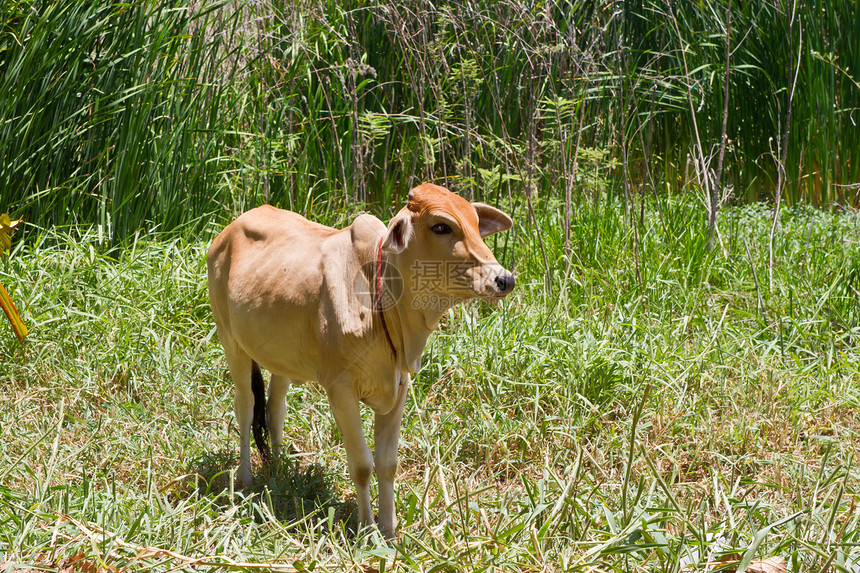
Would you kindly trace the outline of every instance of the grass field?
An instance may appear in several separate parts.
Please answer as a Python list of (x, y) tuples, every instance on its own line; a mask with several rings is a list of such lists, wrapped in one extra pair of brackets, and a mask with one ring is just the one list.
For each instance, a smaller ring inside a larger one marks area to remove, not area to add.
[[(318, 387), (291, 389), (285, 435), (291, 451), (272, 468), (258, 467), (258, 485), (244, 493), (230, 487), (238, 451), (230, 383), (209, 310), (205, 282), (205, 251), (220, 222), (200, 236), (136, 237), (109, 248), (97, 230), (68, 232), (27, 227), (0, 273), (32, 331), (20, 348), (5, 323), (0, 331), (0, 570), (191, 570), (382, 571), (711, 571), (719, 561), (726, 571), (763, 571), (765, 558), (784, 558), (789, 571), (860, 571), (859, 449), (860, 445), (860, 216), (855, 210), (833, 213), (801, 208), (783, 210), (772, 272), (767, 268), (771, 209), (761, 206), (727, 208), (718, 218), (721, 242), (709, 253), (707, 219), (697, 202), (672, 197), (646, 206), (635, 236), (619, 204), (585, 205), (573, 215), (571, 258), (564, 260), (560, 206), (538, 203), (539, 228), (520, 216), (514, 229), (494, 243), (499, 260), (519, 274), (517, 292), (495, 308), (474, 303), (453, 311), (431, 341), (404, 417), (396, 504), (401, 526), (395, 543), (386, 544), (374, 533), (356, 532), (353, 491), (336, 427)], [(329, 213), (328, 221), (346, 221), (353, 213)]]

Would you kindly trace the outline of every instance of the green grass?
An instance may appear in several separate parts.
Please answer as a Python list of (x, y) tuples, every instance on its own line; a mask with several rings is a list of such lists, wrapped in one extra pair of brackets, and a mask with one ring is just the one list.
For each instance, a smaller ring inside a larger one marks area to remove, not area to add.
[[(858, 571), (860, 516), (857, 506), (860, 387), (860, 216), (790, 208), (782, 214), (772, 286), (766, 269), (770, 210), (754, 206), (729, 209), (719, 218), (722, 246), (707, 253), (707, 221), (697, 203), (671, 199), (647, 206), (640, 232), (638, 281), (633, 236), (620, 205), (609, 202), (575, 212), (571, 261), (566, 276), (557, 206), (536, 205), (548, 221), (539, 228), (520, 222), (508, 238), (498, 237), (495, 252), (519, 273), (518, 291), (496, 308), (472, 303), (451, 313), (431, 342), (405, 414), (396, 504), (401, 527), (395, 544), (355, 531), (355, 509), (342, 446), (323, 394), (314, 385), (290, 390), (285, 434), (291, 452), (273, 468), (259, 468), (259, 485), (245, 493), (230, 488), (238, 447), (232, 412), (232, 391), (207, 304), (204, 257), (212, 233), (177, 238), (141, 237), (110, 249), (96, 231), (75, 234), (27, 229), (0, 274), (32, 330), (24, 348), (6, 328), (0, 339), (0, 567), (169, 569), (415, 571), (703, 571), (706, 562), (783, 556), (791, 571)], [(551, 290), (535, 235), (540, 232), (546, 248)]]

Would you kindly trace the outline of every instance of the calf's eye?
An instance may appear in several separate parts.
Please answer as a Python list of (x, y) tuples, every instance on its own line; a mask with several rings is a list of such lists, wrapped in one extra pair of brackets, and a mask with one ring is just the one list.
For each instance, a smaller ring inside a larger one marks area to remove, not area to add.
[(448, 225), (444, 223), (437, 223), (431, 227), (432, 232), (438, 235), (443, 235), (452, 233), (452, 228)]

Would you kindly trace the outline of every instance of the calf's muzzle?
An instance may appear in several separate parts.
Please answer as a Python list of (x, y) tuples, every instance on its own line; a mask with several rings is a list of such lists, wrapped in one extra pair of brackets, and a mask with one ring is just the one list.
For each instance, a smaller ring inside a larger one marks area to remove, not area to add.
[(504, 293), (506, 294), (512, 291), (515, 285), (515, 276), (509, 272), (505, 272), (496, 277), (495, 282), (498, 289), (500, 293)]

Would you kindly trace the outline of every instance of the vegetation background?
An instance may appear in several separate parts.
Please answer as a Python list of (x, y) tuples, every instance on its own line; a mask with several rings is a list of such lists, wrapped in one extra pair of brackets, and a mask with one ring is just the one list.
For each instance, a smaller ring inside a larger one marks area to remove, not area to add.
[[(752, 570), (781, 566), (792, 571), (858, 571), (858, 337), (860, 333), (860, 128), (860, 8), (854, 0), (666, 1), (348, 2), (255, 0), (250, 2), (2, 0), (0, 15), (0, 207), (27, 222), (0, 274), (32, 330), (26, 345), (2, 338), (0, 418), (0, 568), (214, 568), (629, 571)], [(265, 201), (323, 221), (341, 225), (363, 209), (387, 219), (410, 187), (428, 179), (505, 208), (518, 222), (513, 232), (493, 240), (496, 253), (522, 280), (515, 296), (499, 308), (465, 307), (434, 338), (407, 414), (399, 495), (402, 535), (393, 547), (354, 533), (342, 450), (322, 396), (310, 387), (290, 395), (292, 452), (250, 492), (233, 492), (228, 478), (235, 462), (229, 387), (208, 309), (203, 261), (207, 243), (233, 215)]]

